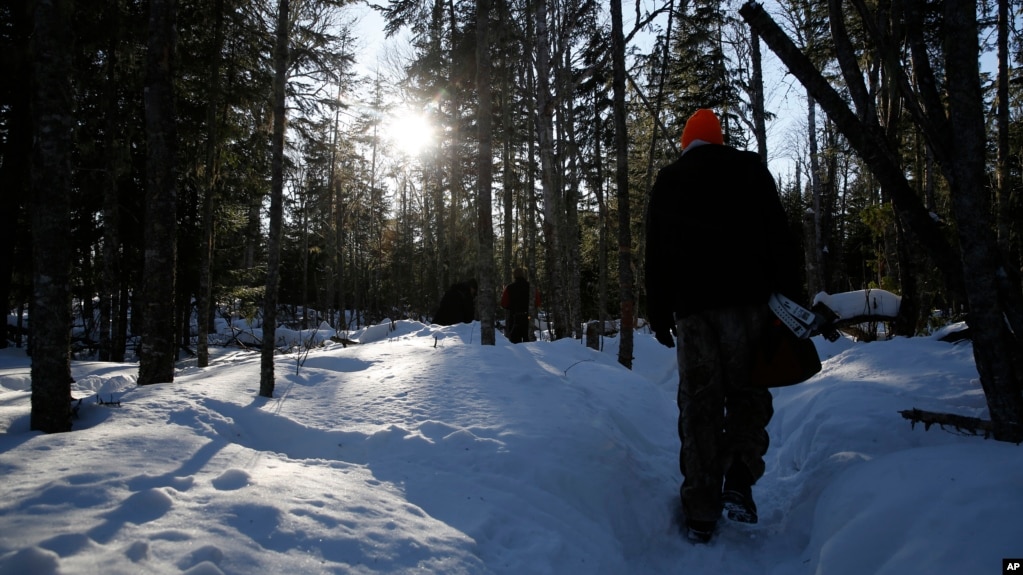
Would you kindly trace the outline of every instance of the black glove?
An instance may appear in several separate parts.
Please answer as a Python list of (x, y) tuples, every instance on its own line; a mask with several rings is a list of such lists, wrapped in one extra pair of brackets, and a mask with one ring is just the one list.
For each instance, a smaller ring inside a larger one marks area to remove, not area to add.
[(675, 348), (674, 328), (670, 327), (662, 327), (655, 330), (654, 333), (656, 340), (663, 345), (669, 348)]
[(822, 302), (818, 302), (813, 306), (811, 310), (815, 315), (815, 319), (811, 328), (811, 335), (819, 334), (829, 341), (833, 342), (839, 339), (840, 335), (834, 324), (840, 317), (830, 308)]

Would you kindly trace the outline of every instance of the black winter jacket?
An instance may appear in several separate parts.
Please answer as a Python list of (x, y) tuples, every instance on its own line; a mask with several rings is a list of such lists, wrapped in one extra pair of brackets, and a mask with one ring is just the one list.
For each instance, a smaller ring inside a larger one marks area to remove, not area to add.
[(716, 308), (767, 302), (769, 295), (776, 291), (798, 300), (801, 289), (801, 255), (798, 243), (790, 231), (772, 176), (757, 154), (722, 145), (705, 144), (688, 148), (680, 158), (660, 171), (650, 196), (646, 238), (645, 279), (649, 320), (654, 331), (674, 326), (674, 318)]

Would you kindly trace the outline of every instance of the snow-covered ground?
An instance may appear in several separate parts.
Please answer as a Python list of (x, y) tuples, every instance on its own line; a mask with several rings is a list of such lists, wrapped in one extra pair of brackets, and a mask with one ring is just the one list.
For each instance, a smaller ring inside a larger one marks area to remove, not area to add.
[[(572, 341), (479, 345), (479, 323), (445, 327), (398, 321), (351, 334), (357, 345), (334, 344), (278, 356), (275, 398), (258, 398), (259, 354), (220, 347), (208, 369), (183, 361), (173, 384), (137, 387), (137, 365), (75, 361), (73, 395), (84, 398), (72, 433), (46, 435), (29, 431), (30, 362), (21, 349), (0, 350), (0, 574), (187, 573), (203, 574), (334, 573), (662, 574), (667, 573), (790, 574), (998, 574), (1003, 557), (1023, 557), (1023, 453), (1020, 446), (910, 425), (897, 412), (912, 408), (988, 417), (969, 342), (945, 343), (931, 337), (862, 343), (816, 339), (824, 370), (805, 384), (777, 390), (766, 474), (754, 489), (762, 521), (753, 527), (723, 521), (718, 536), (707, 546), (687, 542), (674, 521), (679, 486), (675, 354), (645, 333), (636, 334), (634, 370), (619, 366), (614, 338), (599, 353)], [(322, 340), (330, 333), (304, 334)]]

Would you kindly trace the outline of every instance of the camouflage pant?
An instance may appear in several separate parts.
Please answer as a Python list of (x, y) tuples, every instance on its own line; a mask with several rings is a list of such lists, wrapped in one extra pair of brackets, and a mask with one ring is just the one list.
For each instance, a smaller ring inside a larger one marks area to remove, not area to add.
[(684, 479), (681, 491), (683, 510), (687, 517), (697, 520), (716, 521), (722, 511), (721, 493), (724, 474), (734, 465), (744, 465), (754, 481), (764, 474), (764, 457), (770, 440), (765, 429), (773, 414), (772, 397), (767, 389), (749, 387), (753, 345), (762, 333), (762, 327), (769, 319), (770, 310), (764, 305), (711, 310), (685, 317), (677, 322), (680, 382), (677, 399), (680, 411), (678, 429), (681, 442), (680, 466)]

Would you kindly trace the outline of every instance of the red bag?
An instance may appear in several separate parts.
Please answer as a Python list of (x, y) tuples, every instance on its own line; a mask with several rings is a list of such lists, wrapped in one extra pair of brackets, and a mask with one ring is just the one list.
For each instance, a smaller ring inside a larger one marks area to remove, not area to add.
[(822, 367), (818, 353), (814, 344), (809, 338), (801, 339), (776, 319), (763, 335), (754, 353), (754, 363), (751, 376), (751, 384), (755, 387), (782, 387), (801, 383), (821, 371)]

